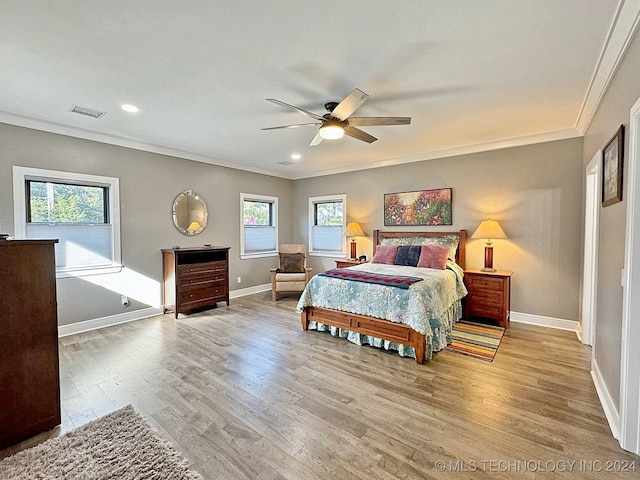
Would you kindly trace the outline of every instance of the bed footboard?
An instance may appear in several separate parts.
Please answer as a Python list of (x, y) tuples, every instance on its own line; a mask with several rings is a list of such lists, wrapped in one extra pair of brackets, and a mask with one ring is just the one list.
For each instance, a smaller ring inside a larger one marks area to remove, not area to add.
[(422, 364), (425, 356), (426, 342), (425, 336), (406, 325), (366, 316), (317, 307), (305, 307), (301, 314), (302, 330), (307, 330), (310, 322), (313, 321), (355, 332), (376, 337), (414, 347), (417, 363)]

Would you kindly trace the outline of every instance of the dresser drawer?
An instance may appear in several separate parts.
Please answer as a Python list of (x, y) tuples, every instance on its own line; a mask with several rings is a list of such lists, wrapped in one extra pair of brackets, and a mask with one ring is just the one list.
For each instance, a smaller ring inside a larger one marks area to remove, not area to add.
[(227, 281), (226, 275), (218, 273), (204, 272), (199, 272), (179, 277), (178, 281), (180, 289), (187, 289), (193, 287), (203, 287), (207, 285), (218, 284), (224, 285)]
[(225, 284), (213, 284), (209, 283), (207, 284), (203, 284), (199, 286), (181, 290), (179, 293), (179, 298), (180, 304), (185, 305), (189, 303), (198, 302), (205, 300), (209, 301), (213, 299), (226, 297), (227, 289)]
[(179, 265), (177, 268), (178, 276), (181, 277), (194, 275), (205, 274), (211, 275), (213, 273), (225, 273), (227, 266), (226, 262), (216, 261), (218, 262), (209, 262), (197, 264), (193, 264)]

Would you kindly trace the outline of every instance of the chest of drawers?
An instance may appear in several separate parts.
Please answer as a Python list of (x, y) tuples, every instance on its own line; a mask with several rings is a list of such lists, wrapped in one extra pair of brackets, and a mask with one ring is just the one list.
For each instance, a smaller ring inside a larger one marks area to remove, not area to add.
[(0, 310), (2, 314), (0, 333), (0, 450), (59, 425), (61, 420), (56, 280), (54, 246), (59, 240), (0, 240)]
[(481, 270), (470, 269), (464, 271), (464, 278), (468, 293), (465, 302), (465, 319), (472, 319), (473, 317), (491, 319), (495, 321), (502, 327), (507, 328), (509, 323), (510, 311), (510, 283), (512, 272), (506, 271), (485, 272)]
[(217, 306), (217, 302), (224, 301), (229, 305), (228, 247), (197, 247), (199, 248), (162, 249), (163, 259), (163, 311), (173, 311), (176, 319), (179, 313), (188, 313), (194, 310)]

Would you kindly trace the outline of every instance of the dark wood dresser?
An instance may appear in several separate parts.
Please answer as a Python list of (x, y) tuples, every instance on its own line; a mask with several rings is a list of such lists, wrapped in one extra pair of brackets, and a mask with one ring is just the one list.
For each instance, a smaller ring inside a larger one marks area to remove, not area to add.
[(56, 285), (54, 245), (58, 240), (0, 240), (0, 450), (61, 424)]
[(230, 247), (216, 247), (206, 247), (171, 249), (163, 249), (163, 272), (162, 301), (164, 311), (173, 311), (176, 319), (179, 313), (188, 313), (194, 310), (217, 306), (217, 302), (224, 301), (229, 305), (229, 288), (228, 255)]
[(468, 290), (468, 294), (465, 300), (465, 311), (464, 315), (465, 319), (472, 319), (473, 317), (491, 319), (495, 321), (504, 328), (508, 328), (510, 317), (510, 287), (512, 272), (497, 270), (493, 272), (487, 272), (475, 269), (467, 269), (464, 273), (464, 278), (465, 284)]

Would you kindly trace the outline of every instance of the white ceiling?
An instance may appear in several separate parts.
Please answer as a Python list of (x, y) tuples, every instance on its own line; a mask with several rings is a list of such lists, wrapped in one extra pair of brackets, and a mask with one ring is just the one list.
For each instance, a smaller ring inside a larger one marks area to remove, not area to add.
[[(639, 0), (420, 0), (393, 2), (386, 0), (297, 1), (113, 0), (107, 2), (78, 0), (35, 1), (3, 0), (0, 18), (0, 122), (14, 124), (288, 178), (299, 178), (583, 135), (614, 68), (637, 26)], [(356, 116), (411, 116), (410, 126), (361, 127), (380, 140), (370, 144), (348, 137), (308, 147), (317, 127), (263, 131), (263, 127), (308, 122), (310, 118), (264, 100), (271, 97), (323, 115), (326, 101), (339, 101), (357, 86), (371, 96)], [(102, 119), (95, 119), (68, 112), (73, 104), (108, 112)], [(136, 114), (126, 114), (118, 106), (131, 102), (142, 109)], [(289, 166), (279, 164), (299, 152), (301, 159)]]

